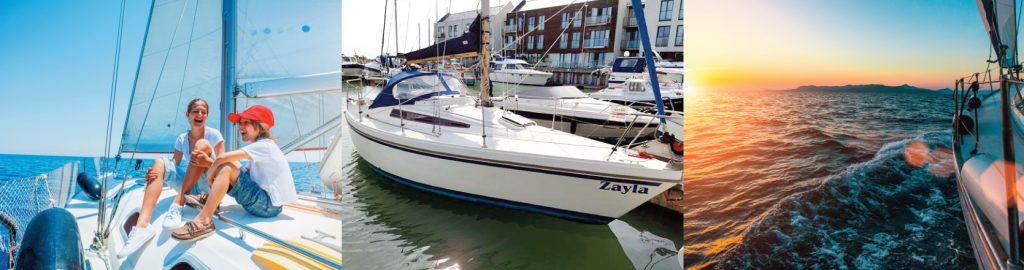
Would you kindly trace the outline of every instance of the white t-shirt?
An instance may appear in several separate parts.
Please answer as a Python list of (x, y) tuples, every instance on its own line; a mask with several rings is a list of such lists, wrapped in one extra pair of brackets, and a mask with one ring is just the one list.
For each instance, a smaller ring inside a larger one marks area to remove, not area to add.
[(297, 194), (294, 185), (294, 180), (287, 159), (276, 143), (270, 139), (261, 139), (255, 142), (241, 148), (241, 150), (248, 154), (251, 159), (248, 165), (250, 179), (268, 193), (273, 205), (278, 206), (297, 201)]
[[(185, 132), (177, 137), (173, 148), (177, 151), (182, 152), (182, 159), (180, 164), (176, 164), (176, 166), (187, 166), (191, 156), (191, 152), (189, 148), (188, 136), (189, 132)], [(205, 127), (204, 138), (206, 140), (215, 148), (217, 144), (223, 141), (223, 136), (218, 130), (210, 127)], [(212, 158), (216, 158), (215, 150), (213, 153), (210, 153)]]

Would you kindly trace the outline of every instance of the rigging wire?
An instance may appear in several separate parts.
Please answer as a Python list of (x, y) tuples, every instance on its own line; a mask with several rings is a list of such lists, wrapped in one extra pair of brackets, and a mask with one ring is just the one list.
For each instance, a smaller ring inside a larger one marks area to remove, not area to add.
[(108, 165), (107, 163), (110, 157), (110, 147), (112, 143), (112, 137), (114, 107), (116, 102), (117, 84), (119, 72), (120, 56), (120, 52), (122, 47), (124, 15), (125, 9), (125, 0), (121, 0), (120, 13), (118, 23), (118, 33), (113, 62), (113, 70), (111, 78), (110, 93), (108, 108), (107, 123), (105, 138), (104, 151), (102, 162), (102, 174), (96, 176), (100, 177), (107, 174), (108, 170)]

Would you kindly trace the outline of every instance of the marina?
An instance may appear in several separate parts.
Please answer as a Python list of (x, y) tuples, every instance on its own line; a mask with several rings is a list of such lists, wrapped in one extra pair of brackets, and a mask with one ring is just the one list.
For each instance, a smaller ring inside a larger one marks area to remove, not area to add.
[[(343, 201), (346, 266), (358, 269), (373, 266), (388, 268), (480, 268), (511, 267), (529, 269), (570, 268), (596, 268), (679, 269), (680, 261), (677, 255), (683, 240), (682, 215), (652, 204), (644, 204), (606, 225), (588, 224), (536, 213), (480, 203), (471, 203), (458, 199), (426, 192), (391, 179), (380, 173), (355, 150), (350, 139), (346, 139), (344, 172)], [(355, 86), (346, 86), (346, 92), (379, 91)], [(589, 258), (578, 260), (572, 258)]]

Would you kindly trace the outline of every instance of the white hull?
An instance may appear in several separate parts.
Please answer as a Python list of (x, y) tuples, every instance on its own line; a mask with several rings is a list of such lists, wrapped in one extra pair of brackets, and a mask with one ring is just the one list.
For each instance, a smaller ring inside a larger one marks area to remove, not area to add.
[(525, 85), (542, 86), (547, 84), (548, 80), (552, 77), (551, 73), (535, 71), (527, 72), (503, 72), (495, 71), (490, 74), (490, 78), (492, 82), (516, 85)]
[(365, 73), (365, 72), (363, 68), (351, 67), (344, 67), (346, 68), (342, 68), (342, 76), (347, 78), (354, 77), (363, 77)]
[[(1004, 175), (1005, 169), (1003, 162), (998, 162), (1003, 156), (1001, 125), (1001, 109), (999, 92), (980, 91), (981, 105), (977, 112), (965, 111), (965, 115), (973, 118), (977, 115), (977, 128), (967, 135), (963, 135), (959, 144), (954, 138), (954, 150), (957, 168), (956, 173), (960, 191), (964, 217), (979, 266), (983, 269), (1000, 269), (1005, 267), (1005, 249), (1009, 232), (1006, 197), (1006, 188)], [(1021, 136), (1014, 134), (1014, 149), (1018, 171), (1020, 172), (1024, 142), (1020, 141)], [(1018, 109), (1011, 109), (1011, 127), (1019, 130), (1024, 122), (1024, 117)], [(1018, 196), (1024, 188), (1019, 180), (1017, 184)], [(1011, 99), (1011, 108), (1017, 108), (1017, 99)], [(1024, 213), (1018, 205), (1018, 217), (1024, 217)], [(970, 154), (976, 147), (975, 140), (977, 140), (977, 154)], [(1014, 90), (1020, 85), (1011, 84)], [(1016, 179), (1021, 179), (1019, 172)]]
[[(361, 157), (381, 170), (393, 179), (410, 182), (417, 187), (446, 195), (474, 201), (484, 201), (508, 207), (531, 210), (553, 215), (593, 222), (607, 222), (624, 214), (679, 182), (682, 171), (674, 170), (658, 170), (656, 179), (642, 179), (630, 175), (652, 175), (650, 169), (599, 161), (569, 159), (552, 156), (526, 154), (521, 152), (497, 151), (475, 147), (466, 147), (434, 142), (416, 138), (430, 135), (408, 130), (404, 132), (397, 128), (374, 120), (365, 119), (361, 122), (351, 114), (346, 113), (353, 142)], [(614, 185), (628, 186), (633, 190), (646, 189), (644, 193), (624, 192), (608, 190)], [(612, 179), (603, 182), (600, 178)]]

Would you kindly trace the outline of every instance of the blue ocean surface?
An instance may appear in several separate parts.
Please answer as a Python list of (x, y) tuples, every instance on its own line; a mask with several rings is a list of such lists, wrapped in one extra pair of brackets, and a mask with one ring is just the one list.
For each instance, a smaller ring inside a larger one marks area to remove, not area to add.
[[(95, 177), (98, 173), (96, 158), (84, 157), (23, 155), (0, 154), (0, 189), (4, 188), (2, 182), (38, 176), (52, 171), (70, 162), (80, 162), (79, 172), (84, 172)], [(292, 162), (290, 164), (297, 191), (304, 192), (329, 192), (320, 179), (318, 169), (318, 163)], [(153, 159), (141, 159), (140, 169), (134, 170), (135, 160), (124, 159), (119, 163), (109, 162), (108, 166), (121, 175), (127, 174), (137, 177), (142, 177), (152, 164)], [(10, 246), (11, 232), (4, 226), (0, 226), (0, 270), (7, 269), (10, 260), (9, 253), (17, 252), (8, 250)], [(15, 205), (25, 203), (31, 200), (27, 195), (18, 197), (0, 197), (0, 205)], [(112, 185), (121, 183), (118, 181), (110, 181)], [(76, 193), (81, 190), (76, 187)], [(121, 176), (115, 179), (123, 179)]]
[(951, 146), (952, 95), (945, 92), (919, 91), (872, 91), (853, 87), (842, 91), (764, 91), (744, 93), (706, 92), (687, 96), (685, 180), (685, 263), (696, 269), (876, 269), (958, 269), (973, 268), (976, 264), (963, 220), (956, 184)]

